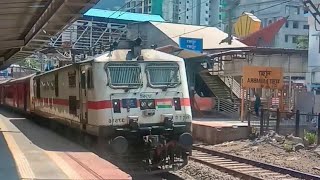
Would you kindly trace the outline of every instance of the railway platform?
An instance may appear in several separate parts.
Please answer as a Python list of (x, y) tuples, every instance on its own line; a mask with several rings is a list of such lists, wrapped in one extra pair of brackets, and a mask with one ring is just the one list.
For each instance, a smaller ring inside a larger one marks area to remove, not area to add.
[(68, 140), (52, 131), (39, 126), (31, 121), (13, 113), (0, 109), (0, 179), (12, 180), (21, 179), (44, 179), (67, 180), (76, 179), (83, 180), (88, 179), (92, 180), (97, 179), (127, 180), (132, 179), (130, 175), (122, 171), (116, 166), (79, 145)]
[(196, 141), (199, 141), (210, 144), (217, 144), (225, 142), (239, 140), (248, 138), (250, 130), (247, 123), (235, 120), (230, 119), (216, 118), (194, 118), (192, 122), (192, 130), (193, 136)]

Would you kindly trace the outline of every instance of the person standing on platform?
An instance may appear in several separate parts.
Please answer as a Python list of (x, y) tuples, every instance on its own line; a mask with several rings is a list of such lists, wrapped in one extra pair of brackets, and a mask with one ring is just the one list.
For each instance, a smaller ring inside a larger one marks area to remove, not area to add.
[(259, 117), (259, 109), (261, 105), (261, 100), (258, 94), (255, 95), (256, 97), (254, 105), (254, 109), (257, 117), (258, 115)]

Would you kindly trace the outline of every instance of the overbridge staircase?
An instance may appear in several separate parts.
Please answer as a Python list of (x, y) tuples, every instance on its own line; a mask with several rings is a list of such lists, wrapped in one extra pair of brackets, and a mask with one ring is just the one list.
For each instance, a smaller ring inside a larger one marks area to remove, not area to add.
[(200, 76), (207, 86), (215, 96), (215, 110), (231, 115), (239, 115), (240, 109), (241, 85), (240, 87), (240, 85), (234, 78), (226, 76), (213, 75), (206, 69), (207, 70), (202, 70), (199, 74)]

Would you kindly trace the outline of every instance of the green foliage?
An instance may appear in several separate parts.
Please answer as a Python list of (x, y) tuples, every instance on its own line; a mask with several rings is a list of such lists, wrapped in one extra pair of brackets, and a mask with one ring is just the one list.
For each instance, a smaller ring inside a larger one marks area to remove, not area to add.
[(23, 67), (26, 67), (35, 69), (40, 70), (41, 66), (40, 62), (35, 59), (28, 58), (26, 59), (21, 61), (17, 63), (15, 63)]
[(309, 41), (309, 40), (308, 36), (299, 36), (297, 39), (297, 48), (300, 49), (308, 49)]
[(305, 130), (304, 135), (305, 133), (305, 138), (308, 142), (310, 145), (315, 144), (317, 140), (317, 135), (315, 133), (307, 132)]
[(284, 145), (284, 149), (288, 152), (294, 151), (293, 150), (293, 143), (289, 141), (285, 141)]

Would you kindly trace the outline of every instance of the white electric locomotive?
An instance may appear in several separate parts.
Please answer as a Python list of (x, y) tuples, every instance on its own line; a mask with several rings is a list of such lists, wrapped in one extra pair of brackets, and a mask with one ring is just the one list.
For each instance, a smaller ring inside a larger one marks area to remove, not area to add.
[(191, 111), (184, 60), (175, 56), (151, 49), (141, 49), (137, 54), (134, 50), (116, 50), (97, 56), (92, 59), (55, 69), (35, 76), (31, 79), (33, 83), (31, 112), (52, 119), (59, 121), (94, 136), (104, 139), (116, 153), (123, 153), (135, 150), (142, 150), (151, 164), (157, 166), (167, 164), (174, 164), (179, 161), (185, 163), (190, 152), (192, 144), (191, 127)]

